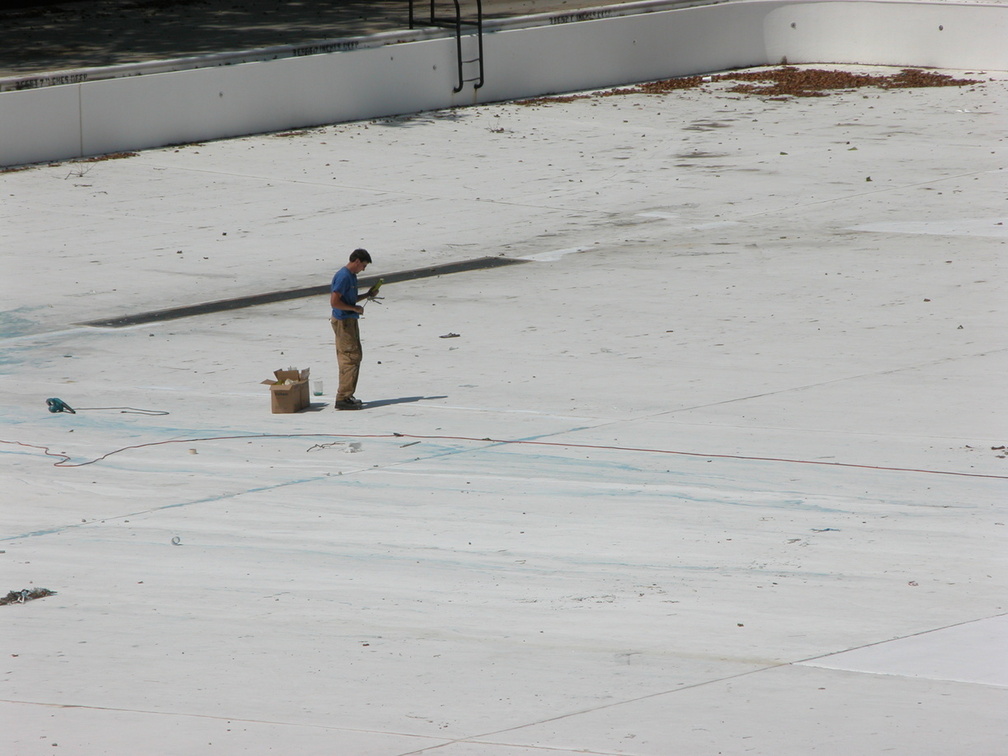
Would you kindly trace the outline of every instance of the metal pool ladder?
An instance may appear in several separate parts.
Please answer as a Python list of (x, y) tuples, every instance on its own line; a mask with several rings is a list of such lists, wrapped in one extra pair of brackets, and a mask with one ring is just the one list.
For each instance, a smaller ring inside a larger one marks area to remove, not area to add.
[[(473, 89), (478, 89), (484, 85), (484, 79), (483, 31), (482, 18), (482, 0), (476, 0), (476, 21), (463, 20), (459, 0), (453, 0), (455, 12), (453, 17), (440, 17), (435, 14), (435, 0), (430, 0), (430, 17), (427, 23), (420, 22), (421, 25), (436, 26), (455, 30), (458, 73), (458, 85), (452, 89), (456, 93), (460, 92), (467, 81), (474, 82)], [(464, 59), (462, 49), (462, 26), (475, 27), (478, 50), (477, 58)], [(464, 79), (464, 64), (478, 63), (479, 74), (477, 78)], [(415, 28), (414, 0), (409, 1), (409, 29)]]

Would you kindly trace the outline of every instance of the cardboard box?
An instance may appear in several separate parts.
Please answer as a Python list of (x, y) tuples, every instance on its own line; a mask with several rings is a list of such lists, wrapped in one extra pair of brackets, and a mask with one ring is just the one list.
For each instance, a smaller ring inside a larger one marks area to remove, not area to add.
[(271, 402), (272, 413), (277, 414), (297, 412), (309, 406), (310, 402), (309, 393), (309, 377), (310, 367), (299, 371), (296, 367), (285, 370), (278, 370), (274, 371), (275, 378), (266, 380), (261, 383), (270, 386)]

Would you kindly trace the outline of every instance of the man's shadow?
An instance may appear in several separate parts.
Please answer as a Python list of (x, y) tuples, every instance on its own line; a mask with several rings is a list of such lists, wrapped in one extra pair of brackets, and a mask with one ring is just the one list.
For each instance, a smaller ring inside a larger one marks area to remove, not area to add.
[(364, 402), (363, 409), (407, 403), (412, 403), (425, 400), (447, 399), (447, 395), (439, 396), (420, 396), (406, 397), (369, 401)]
[[(361, 409), (367, 409), (406, 403), (412, 403), (427, 400), (447, 399), (447, 395), (439, 396), (417, 396), (383, 399), (364, 402)], [(331, 403), (325, 402), (321, 403), (317, 402), (313, 402), (302, 411), (307, 412), (317, 412), (325, 410), (332, 407)]]

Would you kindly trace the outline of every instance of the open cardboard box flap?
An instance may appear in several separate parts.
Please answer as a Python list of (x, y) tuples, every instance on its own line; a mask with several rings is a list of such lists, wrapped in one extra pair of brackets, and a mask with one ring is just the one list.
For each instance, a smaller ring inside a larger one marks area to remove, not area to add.
[(308, 385), (310, 368), (299, 370), (295, 368), (291, 368), (284, 370), (274, 370), (274, 379), (268, 379), (261, 382), (270, 387), (272, 413), (276, 414), (293, 413), (308, 407), (310, 403)]

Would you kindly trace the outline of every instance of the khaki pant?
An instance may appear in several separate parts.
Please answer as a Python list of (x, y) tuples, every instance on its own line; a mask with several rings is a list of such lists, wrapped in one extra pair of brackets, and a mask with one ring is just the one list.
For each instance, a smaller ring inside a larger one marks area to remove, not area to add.
[(336, 400), (340, 402), (354, 395), (358, 381), (360, 364), (362, 360), (362, 349), (359, 333), (359, 320), (355, 318), (337, 319), (332, 317), (330, 321), (335, 337), (335, 346), (339, 368), (339, 385)]

